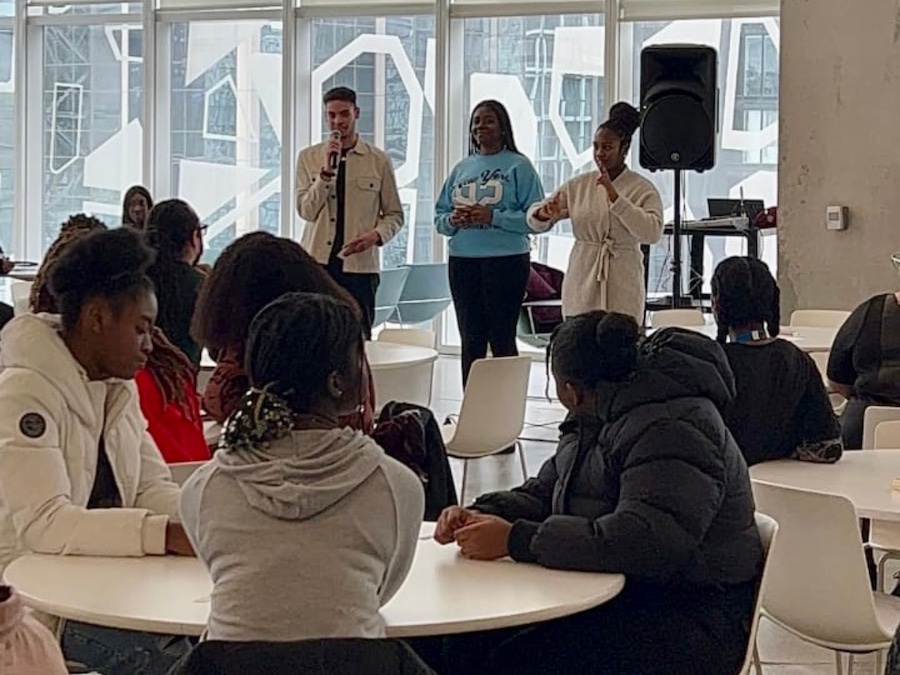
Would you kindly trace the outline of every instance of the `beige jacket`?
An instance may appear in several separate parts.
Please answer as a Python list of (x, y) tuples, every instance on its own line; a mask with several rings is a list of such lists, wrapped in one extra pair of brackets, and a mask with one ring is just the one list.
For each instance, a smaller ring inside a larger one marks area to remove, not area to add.
[[(348, 153), (344, 167), (347, 172), (344, 223), (346, 243), (373, 230), (377, 230), (383, 246), (397, 234), (403, 225), (404, 215), (391, 162), (383, 151), (359, 139), (355, 147)], [(300, 151), (297, 162), (296, 181), (296, 202), (298, 214), (306, 223), (300, 244), (321, 264), (328, 264), (336, 229), (336, 179), (324, 180), (320, 174), (325, 162), (325, 142)], [(350, 273), (377, 273), (380, 268), (378, 246), (344, 259), (344, 271)]]
[[(560, 220), (570, 217), (575, 241), (572, 249), (562, 291), (563, 315), (569, 317), (595, 310), (615, 311), (633, 316), (640, 326), (643, 321), (645, 297), (643, 256), (640, 249), (641, 244), (654, 244), (661, 238), (663, 230), (663, 206), (658, 192), (652, 182), (627, 169), (613, 181), (620, 198), (610, 205), (605, 189), (597, 184), (598, 172), (594, 171), (574, 177), (558, 189), (562, 211)], [(534, 232), (546, 232), (556, 221), (541, 222), (534, 215), (546, 200), (532, 205), (528, 212), (528, 224)]]

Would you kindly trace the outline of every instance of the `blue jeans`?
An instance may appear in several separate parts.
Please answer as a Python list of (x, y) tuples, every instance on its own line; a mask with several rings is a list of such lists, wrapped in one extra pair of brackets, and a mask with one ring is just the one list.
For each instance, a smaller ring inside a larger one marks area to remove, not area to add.
[(191, 650), (192, 644), (188, 638), (181, 636), (161, 635), (100, 627), (68, 620), (65, 625), (62, 638), (62, 648), (67, 660), (76, 662), (105, 675), (165, 675), (174, 664)]

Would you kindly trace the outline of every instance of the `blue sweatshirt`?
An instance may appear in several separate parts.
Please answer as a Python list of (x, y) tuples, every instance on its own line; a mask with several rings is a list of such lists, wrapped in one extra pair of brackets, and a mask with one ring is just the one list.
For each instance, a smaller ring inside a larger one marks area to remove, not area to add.
[[(545, 198), (540, 179), (529, 160), (525, 156), (506, 150), (493, 155), (471, 154), (456, 165), (444, 185), (435, 207), (435, 224), (438, 232), (450, 238), (449, 247), (450, 256), (474, 258), (509, 256), (528, 253), (530, 249), (529, 230), (526, 220), (527, 209), (534, 203)], [(492, 222), (481, 227), (457, 228), (448, 220), (455, 205), (475, 205), (489, 206), (493, 211)]]

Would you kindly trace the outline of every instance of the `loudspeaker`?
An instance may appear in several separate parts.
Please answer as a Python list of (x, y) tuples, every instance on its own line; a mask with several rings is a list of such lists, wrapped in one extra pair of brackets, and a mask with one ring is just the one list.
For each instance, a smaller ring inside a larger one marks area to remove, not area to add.
[(713, 168), (715, 161), (717, 118), (717, 52), (710, 47), (695, 45), (659, 45), (645, 48), (641, 54), (641, 80), (640, 95), (642, 115), (639, 160), (642, 167), (652, 170), (690, 170), (701, 171)]

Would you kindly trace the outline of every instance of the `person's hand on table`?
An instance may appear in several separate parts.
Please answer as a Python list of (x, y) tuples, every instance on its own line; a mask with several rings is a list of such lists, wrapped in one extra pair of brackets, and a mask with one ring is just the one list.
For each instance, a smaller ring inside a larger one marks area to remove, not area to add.
[(167, 525), (166, 534), (166, 553), (173, 555), (194, 557), (196, 554), (190, 542), (187, 537), (181, 524), (170, 521)]
[(440, 544), (445, 545), (455, 541), (455, 532), (466, 525), (474, 522), (480, 517), (484, 517), (479, 512), (457, 506), (450, 506), (443, 510), (436, 523), (434, 533), (434, 539)]
[(455, 531), (455, 539), (464, 557), (475, 560), (494, 560), (508, 556), (508, 538), (513, 525), (509, 522), (496, 516), (480, 515), (472, 522)]

